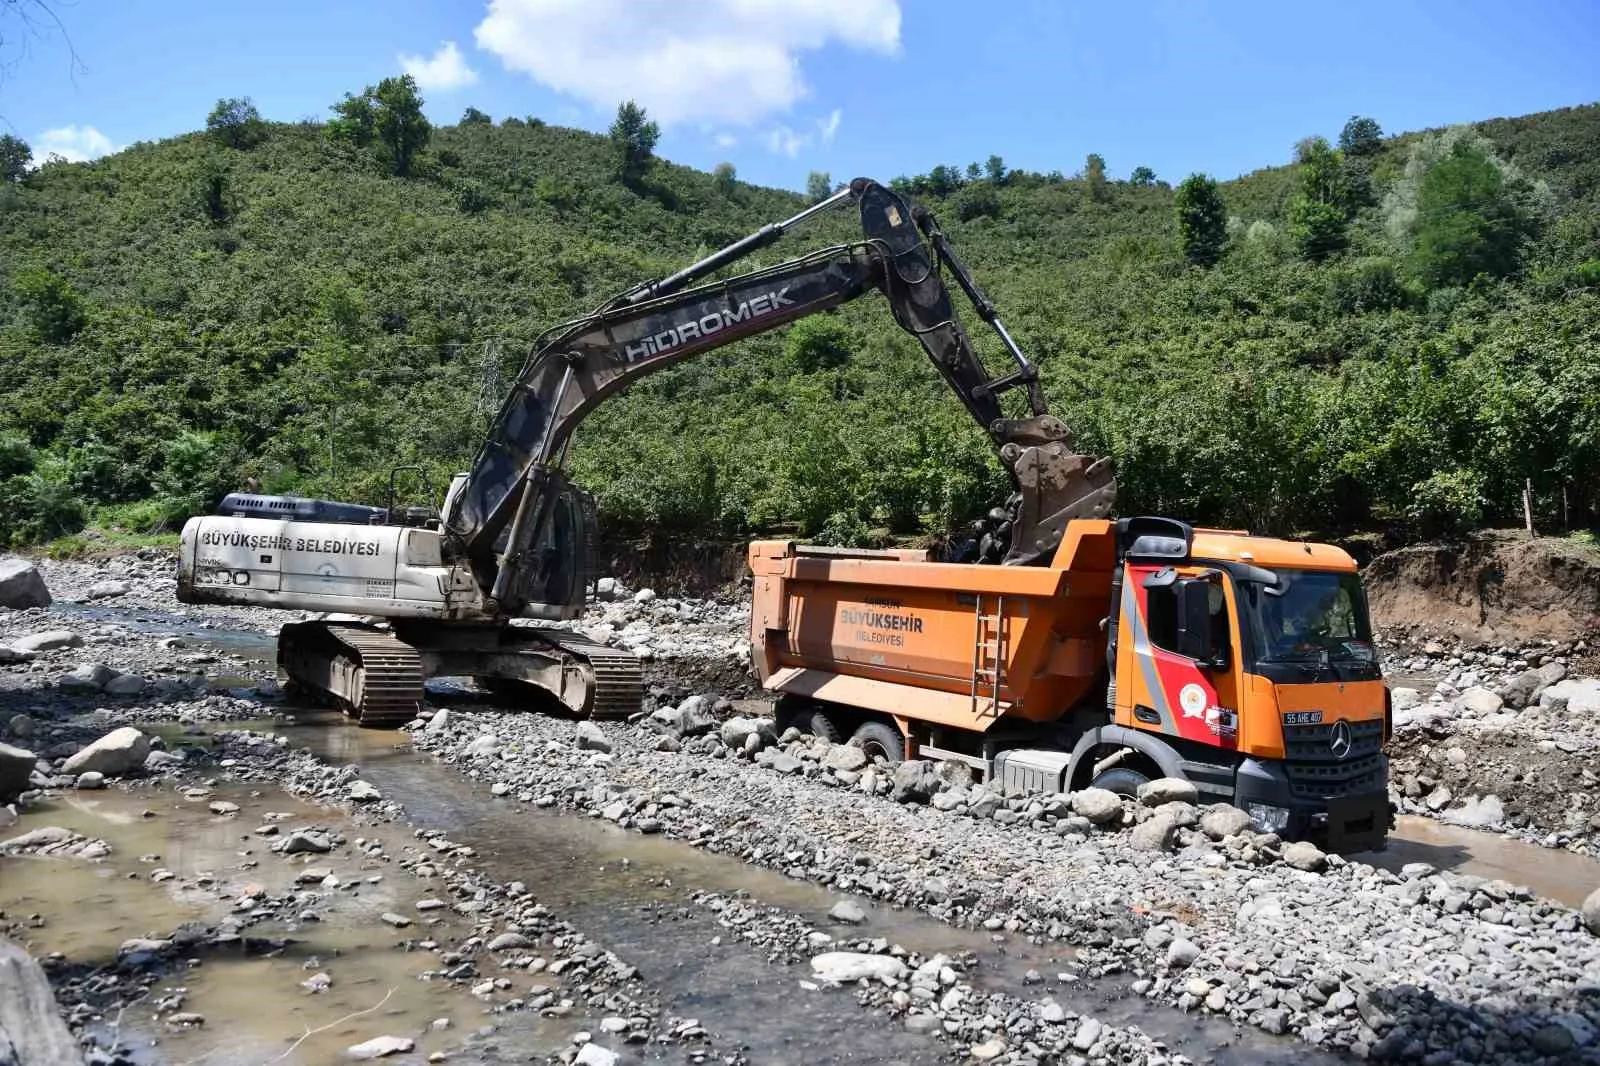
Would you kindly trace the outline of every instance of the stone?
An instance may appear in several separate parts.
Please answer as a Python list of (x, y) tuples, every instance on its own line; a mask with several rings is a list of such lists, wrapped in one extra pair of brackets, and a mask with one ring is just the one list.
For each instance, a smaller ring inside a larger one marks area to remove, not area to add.
[(5, 644), (0, 644), (0, 664), (20, 663), (32, 661), (36, 657), (36, 653), (21, 651)]
[(297, 829), (288, 834), (280, 850), (285, 854), (308, 853), (326, 853), (332, 850), (331, 841), (327, 834), (311, 830)]
[(467, 757), (486, 757), (495, 755), (499, 752), (500, 744), (498, 737), (491, 733), (486, 733), (476, 738), (464, 746), (462, 754)]
[(1177, 826), (1174, 820), (1157, 814), (1134, 827), (1129, 836), (1129, 842), (1134, 849), (1142, 851), (1165, 851), (1171, 849)]
[(823, 767), (832, 770), (859, 771), (865, 768), (870, 761), (863, 749), (846, 744), (832, 746), (823, 761)]
[(65, 1023), (49, 982), (41, 966), (24, 949), (8, 940), (0, 937), (0, 1062), (24, 1064), (30, 1066), (63, 1066), (84, 1063), (83, 1053)]
[(1138, 799), (1145, 807), (1156, 807), (1172, 802), (1198, 803), (1198, 790), (1194, 784), (1183, 779), (1167, 777), (1144, 783), (1138, 787)]
[(711, 715), (709, 698), (702, 695), (691, 695), (675, 708), (667, 709), (666, 722), (679, 739), (701, 736), (711, 732), (717, 728), (716, 720)]
[(834, 921), (850, 925), (857, 925), (864, 924), (867, 920), (867, 915), (863, 908), (852, 900), (847, 900), (838, 901), (829, 911), (829, 917)]
[(973, 1059), (980, 1061), (989, 1061), (997, 1058), (1006, 1051), (1006, 1043), (998, 1037), (972, 1046), (969, 1050)]
[(489, 942), (488, 951), (495, 952), (529, 948), (534, 942), (523, 934), (514, 932), (507, 932), (499, 935)]
[(1040, 1006), (1039, 1015), (1041, 1021), (1048, 1024), (1060, 1024), (1066, 1020), (1066, 1011), (1061, 1005), (1052, 1000), (1047, 1000)]
[(932, 771), (931, 764), (924, 760), (908, 760), (893, 768), (890, 798), (899, 803), (927, 803), (937, 787), (938, 779)]
[(106, 788), (105, 775), (97, 771), (87, 771), (78, 775), (75, 784), (76, 788), (84, 790), (97, 790)]
[(314, 994), (326, 991), (333, 983), (331, 976), (325, 972), (318, 972), (300, 983), (303, 988)]
[(1207, 809), (1201, 816), (1199, 824), (1201, 829), (1210, 839), (1219, 841), (1246, 831), (1252, 828), (1253, 822), (1249, 815), (1237, 807), (1225, 804), (1218, 804)]
[(616, 1066), (619, 1060), (617, 1054), (592, 1042), (583, 1044), (573, 1061), (576, 1066)]
[(296, 884), (319, 884), (333, 875), (330, 867), (320, 866), (308, 866), (297, 874), (295, 880)]
[[(1540, 709), (1560, 712), (1564, 710), (1574, 716), (1589, 716), (1600, 714), (1600, 679), (1573, 679), (1569, 678), (1548, 686), (1540, 695), (1539, 703)], [(13, 641), (13, 647), (21, 647), (20, 642)]]
[(427, 734), (437, 734), (446, 730), (451, 720), (449, 709), (439, 709), (434, 712), (423, 728), (423, 732)]
[(4, 802), (30, 789), (30, 777), (38, 761), (37, 756), (31, 751), (0, 742), (0, 802)]
[(1414, 688), (1400, 686), (1390, 690), (1391, 703), (1393, 710), (1398, 711), (1409, 710), (1422, 704), (1423, 700), (1420, 691)]
[(133, 696), (140, 695), (146, 687), (146, 679), (140, 675), (128, 673), (115, 675), (105, 682), (101, 689), (108, 695), (121, 696)]
[(577, 724), (575, 732), (575, 740), (577, 747), (581, 750), (590, 750), (609, 754), (612, 750), (612, 744), (601, 728), (595, 723), (591, 721), (582, 721)]
[(89, 693), (100, 692), (111, 679), (116, 676), (116, 672), (105, 664), (80, 664), (58, 679), (58, 684), (63, 691), (75, 693)]
[(653, 601), (657, 598), (657, 593), (652, 589), (647, 587), (639, 589), (634, 595), (633, 599), (636, 604), (647, 604)]
[(415, 1041), (408, 1037), (380, 1036), (349, 1047), (346, 1051), (347, 1057), (357, 1060), (374, 1060), (391, 1055), (410, 1052), (415, 1046)]
[(596, 598), (605, 601), (615, 600), (618, 590), (618, 584), (616, 578), (607, 576), (599, 578), (596, 582)]
[(351, 782), (347, 787), (346, 795), (349, 800), (355, 802), (374, 802), (382, 799), (382, 794), (375, 786), (364, 780), (358, 779)]
[(403, 928), (413, 924), (413, 920), (409, 917), (392, 912), (385, 912), (380, 916), (381, 920), (395, 928)]
[(83, 637), (72, 630), (50, 630), (15, 638), (9, 642), (12, 649), (20, 652), (39, 653), (70, 648), (82, 647), (84, 643)]
[(1184, 969), (1193, 964), (1198, 958), (1201, 950), (1192, 942), (1180, 937), (1173, 940), (1168, 946), (1166, 954), (1166, 965), (1173, 969)]
[(219, 800), (208, 803), (208, 809), (212, 814), (219, 815), (230, 815), (238, 813), (240, 809), (239, 805), (230, 801)]
[(1092, 1018), (1084, 1018), (1072, 1037), (1072, 1046), (1079, 1051), (1087, 1052), (1099, 1041), (1105, 1028), (1102, 1023)]
[(1452, 701), (1452, 706), (1456, 713), (1468, 717), (1477, 717), (1498, 712), (1505, 702), (1498, 694), (1482, 686), (1472, 686), (1463, 692)]
[(1312, 872), (1320, 871), (1326, 866), (1327, 857), (1316, 845), (1305, 841), (1298, 841), (1283, 845), (1282, 856), (1284, 863), (1296, 869)]
[(811, 959), (810, 964), (813, 975), (820, 981), (827, 984), (838, 984), (866, 980), (892, 981), (902, 979), (908, 971), (904, 962), (892, 956), (840, 951), (824, 953)]
[(17, 556), (0, 557), (0, 607), (21, 610), (50, 607), (52, 599), (44, 581), (37, 568), (31, 561)]
[(95, 771), (111, 776), (121, 775), (142, 766), (151, 749), (150, 738), (134, 727), (121, 727), (107, 734), (67, 759), (62, 767), (62, 772), (72, 774)]
[(1122, 799), (1119, 795), (1109, 790), (1091, 787), (1071, 793), (1071, 806), (1074, 813), (1089, 820), (1093, 824), (1103, 826), (1119, 821), (1123, 813)]
[(737, 751), (743, 749), (749, 737), (759, 735), (759, 724), (753, 719), (741, 716), (735, 716), (723, 722), (719, 732), (719, 736), (723, 744)]
[(127, 595), (131, 590), (131, 585), (126, 581), (115, 579), (107, 579), (91, 584), (84, 595), (87, 600), (96, 600), (114, 598)]
[(968, 796), (968, 807), (974, 817), (984, 819), (993, 817), (1003, 801), (1001, 796), (979, 785), (971, 790)]
[(1585, 900), (1580, 910), (1584, 920), (1590, 932), (1600, 938), (1600, 888), (1596, 888)]
[(1459, 808), (1445, 812), (1441, 817), (1446, 822), (1473, 828), (1486, 829), (1501, 825), (1505, 822), (1506, 812), (1504, 805), (1498, 796), (1490, 794), (1482, 797), (1471, 797)]

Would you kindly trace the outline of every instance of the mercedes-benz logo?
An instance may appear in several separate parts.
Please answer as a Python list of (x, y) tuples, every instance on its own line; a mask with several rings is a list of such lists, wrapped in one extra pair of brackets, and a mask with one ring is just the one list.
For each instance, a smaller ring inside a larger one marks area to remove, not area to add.
[(1353, 746), (1353, 740), (1350, 728), (1346, 721), (1338, 721), (1334, 726), (1330, 736), (1329, 745), (1330, 750), (1335, 759), (1342, 760), (1349, 756)]

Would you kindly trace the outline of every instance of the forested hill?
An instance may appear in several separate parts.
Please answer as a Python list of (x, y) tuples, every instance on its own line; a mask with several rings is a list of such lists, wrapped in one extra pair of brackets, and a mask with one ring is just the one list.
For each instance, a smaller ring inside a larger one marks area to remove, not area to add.
[[(254, 474), (271, 490), (380, 501), (396, 464), (425, 466), (435, 503), (449, 473), (464, 467), (534, 337), (615, 293), (797, 210), (807, 198), (639, 157), (626, 163), (612, 139), (530, 121), (491, 122), (475, 112), (403, 159), (347, 108), (330, 126), (232, 122), (86, 164), (26, 165), (13, 143), (0, 174), (0, 543), (37, 540), (91, 517), (135, 527), (172, 522)], [(1070, 177), (944, 165), (899, 183), (938, 214), (1021, 344), (1043, 364), (1048, 396), (1086, 448), (1116, 457), (1123, 513), (1151, 511), (1272, 531), (1386, 529), (1413, 536), (1518, 517), (1527, 478), (1541, 524), (1593, 524), (1600, 506), (1600, 105), (1387, 139), (1363, 122), (1283, 150), (1299, 161), (1215, 186), (1102, 162), (1062, 162)], [(878, 296), (730, 348), (652, 378), (605, 406), (582, 427), (573, 464), (614, 528), (644, 523), (731, 534), (786, 524), (836, 540), (946, 528), (996, 501), (1003, 486), (986, 442)], [(853, 235), (844, 213), (759, 254), (764, 265)]]

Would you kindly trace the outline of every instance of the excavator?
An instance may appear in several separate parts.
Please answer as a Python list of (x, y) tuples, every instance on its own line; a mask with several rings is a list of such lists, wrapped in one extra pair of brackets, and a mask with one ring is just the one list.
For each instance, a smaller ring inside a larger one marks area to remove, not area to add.
[[(1006, 504), (989, 512), (975, 561), (1026, 567), (1049, 563), (1071, 520), (1104, 517), (1113, 506), (1116, 488), (1109, 460), (1077, 453), (1067, 426), (1048, 412), (1036, 365), (1024, 354), (929, 212), (875, 181), (860, 178), (786, 220), (768, 225), (671, 275), (631, 288), (582, 318), (558, 326), (539, 337), (494, 420), (470, 470), (453, 478), (440, 510), (394, 505), (375, 506), (254, 493), (229, 493), (216, 514), (190, 519), (181, 535), (178, 595), (181, 602), (282, 608), (324, 615), (283, 625), (278, 640), (278, 668), (288, 684), (335, 702), (364, 727), (395, 727), (415, 717), (428, 676), (470, 676), (489, 686), (534, 686), (580, 716), (625, 717), (641, 706), (642, 668), (636, 657), (550, 623), (579, 616), (595, 578), (596, 512), (592, 497), (569, 479), (563, 468), (576, 428), (595, 407), (636, 380), (696, 356), (877, 292), (991, 440), (1014, 486)], [(735, 276), (713, 277), (822, 212), (854, 206), (858, 210), (862, 238)], [(956, 314), (947, 273), (1010, 357), (1005, 373), (989, 373)], [(1009, 418), (1001, 400), (1015, 389), (1026, 399), (1026, 415)]]

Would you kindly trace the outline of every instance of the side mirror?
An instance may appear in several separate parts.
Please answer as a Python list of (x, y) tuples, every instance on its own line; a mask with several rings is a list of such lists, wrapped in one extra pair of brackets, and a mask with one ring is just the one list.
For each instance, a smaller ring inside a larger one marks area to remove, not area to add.
[(1214, 583), (1205, 578), (1189, 578), (1177, 582), (1176, 590), (1178, 631), (1176, 651), (1205, 667), (1220, 669), (1228, 666), (1228, 648), (1225, 644), (1219, 648), (1214, 641), (1213, 619), (1210, 608), (1210, 598)]

